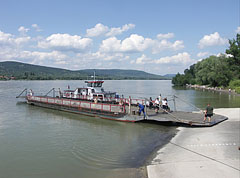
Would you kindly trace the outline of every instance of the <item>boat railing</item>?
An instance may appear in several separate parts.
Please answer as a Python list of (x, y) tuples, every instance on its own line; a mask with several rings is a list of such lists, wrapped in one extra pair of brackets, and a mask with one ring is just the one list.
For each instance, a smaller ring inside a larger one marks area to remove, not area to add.
[(65, 106), (71, 107), (75, 107), (80, 109), (85, 108), (83, 109), (96, 110), (109, 112), (116, 113), (126, 113), (126, 106), (124, 105), (118, 104), (100, 103), (95, 103), (87, 101), (76, 100), (61, 98), (50, 97), (42, 96), (28, 96), (28, 100), (31, 101), (35, 101), (48, 104), (53, 104)]
[[(108, 97), (103, 97), (105, 98), (98, 97), (98, 100), (101, 101), (109, 102), (113, 101), (111, 102), (121, 103), (129, 105), (129, 100), (131, 99), (131, 103), (131, 104), (135, 104), (139, 103), (144, 105), (145, 104), (145, 100), (143, 99), (134, 99), (130, 98), (130, 99), (128, 98), (124, 98)], [(93, 100), (97, 97), (96, 96), (82, 95), (78, 94), (75, 98), (73, 96), (69, 97), (66, 97), (66, 99), (73, 99), (88, 100)]]

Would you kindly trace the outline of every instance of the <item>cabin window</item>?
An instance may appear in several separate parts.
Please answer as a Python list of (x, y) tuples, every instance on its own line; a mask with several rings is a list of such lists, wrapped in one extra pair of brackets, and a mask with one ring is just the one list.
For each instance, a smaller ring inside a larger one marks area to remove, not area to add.
[(93, 87), (92, 86), (93, 83), (87, 83), (88, 88), (89, 87)]
[(93, 88), (91, 91), (93, 94), (95, 92)]
[(101, 87), (102, 85), (103, 84), (99, 82), (95, 82), (97, 83), (94, 83), (94, 87)]

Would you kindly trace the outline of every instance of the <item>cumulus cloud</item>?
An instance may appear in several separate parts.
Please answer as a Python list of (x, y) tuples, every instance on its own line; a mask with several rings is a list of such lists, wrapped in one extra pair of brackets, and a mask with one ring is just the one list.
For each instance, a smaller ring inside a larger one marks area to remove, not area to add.
[(173, 38), (174, 37), (174, 33), (168, 33), (166, 34), (158, 34), (157, 37), (160, 41), (162, 39), (166, 39)]
[(219, 54), (215, 54), (215, 56), (220, 57), (224, 57), (228, 58), (233, 57), (233, 55), (224, 53), (217, 53)]
[(32, 28), (33, 28), (38, 32), (42, 31), (38, 25), (36, 24), (32, 24)]
[(104, 24), (99, 23), (97, 24), (96, 24), (94, 28), (88, 29), (87, 28), (87, 32), (86, 36), (89, 37), (94, 37), (102, 35), (108, 32), (109, 30), (109, 28), (108, 27), (103, 25)]
[(236, 33), (240, 33), (240, 27), (237, 27)]
[(124, 32), (130, 30), (128, 29), (132, 29), (136, 27), (135, 26), (134, 24), (126, 24), (121, 27), (115, 28), (111, 28), (110, 31), (105, 35), (108, 36), (114, 36), (122, 34)]
[(45, 39), (45, 40), (38, 42), (38, 47), (43, 48), (48, 48), (59, 51), (69, 51), (78, 52), (82, 52), (88, 49), (92, 43), (92, 40), (89, 38), (81, 38), (80, 36), (76, 35), (73, 36), (68, 34), (53, 34)]
[[(145, 55), (143, 54), (142, 56), (136, 59), (136, 64), (143, 64), (148, 63), (152, 63), (152, 60)], [(133, 63), (133, 61), (130, 62)]]
[(187, 52), (182, 52), (184, 53), (178, 53), (177, 55), (171, 56), (163, 57), (157, 60), (155, 60), (155, 63), (158, 64), (166, 64), (170, 63), (174, 64), (181, 63), (185, 64), (193, 62), (193, 61), (190, 56)]
[(174, 42), (167, 41), (166, 39), (160, 41), (158, 40), (154, 40), (150, 38), (144, 38), (144, 37), (137, 34), (132, 34), (131, 36), (122, 40), (119, 40), (115, 37), (111, 37), (102, 41), (102, 43), (100, 46), (100, 51), (109, 52), (114, 52), (133, 53), (142, 52), (148, 49), (151, 49), (153, 54), (156, 54), (164, 50), (175, 50), (173, 51), (179, 50), (184, 48), (183, 40), (182, 42), (178, 40)]
[(153, 45), (153, 40), (148, 38), (145, 38), (141, 36), (136, 34), (132, 34), (131, 36), (123, 40), (122, 41), (117, 39), (116, 37), (112, 37), (102, 41), (102, 43), (100, 46), (100, 51), (107, 52), (140, 52), (145, 50)]
[(27, 42), (31, 39), (29, 36), (18, 37), (18, 38), (15, 37), (11, 34), (2, 32), (1, 30), (0, 32), (0, 46), (4, 47), (11, 46), (17, 46)]
[(182, 52), (184, 53), (179, 53), (176, 55), (163, 57), (158, 59), (153, 59), (149, 58), (145, 55), (144, 54), (140, 57), (136, 59), (136, 64), (188, 64), (193, 62), (193, 58), (192, 60), (190, 56), (187, 52)]
[(218, 32), (216, 32), (214, 33), (209, 35), (205, 35), (199, 42), (198, 44), (200, 48), (203, 48), (209, 46), (224, 45), (228, 43), (228, 40), (221, 37)]
[(199, 52), (197, 55), (197, 57), (203, 57), (209, 55), (209, 53), (207, 52)]
[(19, 31), (21, 35), (25, 35), (29, 30), (30, 29), (23, 27), (25, 26), (21, 26), (18, 28), (18, 32)]
[(90, 61), (99, 60), (108, 61), (115, 60), (120, 61), (128, 59), (128, 56), (123, 55), (125, 54), (119, 53), (112, 53), (112, 54), (100, 52), (101, 51), (96, 51), (98, 52), (91, 53), (87, 53), (83, 54), (81, 53), (77, 54), (77, 57), (82, 60), (86, 61)]
[(126, 31), (131, 30), (129, 29), (135, 28), (135, 25), (133, 24), (126, 24), (121, 27), (117, 27), (109, 28), (109, 27), (104, 25), (100, 23), (99, 23), (94, 26), (96, 27), (91, 28), (86, 30), (86, 36), (89, 37), (95, 37), (103, 35), (108, 36), (114, 36), (119, 35)]
[(11, 34), (2, 32), (1, 30), (0, 33), (0, 45), (7, 45), (12, 43), (14, 39), (13, 39)]
[(168, 41), (164, 39), (164, 40), (159, 41), (155, 41), (155, 44), (153, 48), (153, 53), (156, 54), (164, 50), (179, 50), (184, 48), (184, 42), (182, 41), (176, 40), (178, 41), (173, 42), (173, 43)]

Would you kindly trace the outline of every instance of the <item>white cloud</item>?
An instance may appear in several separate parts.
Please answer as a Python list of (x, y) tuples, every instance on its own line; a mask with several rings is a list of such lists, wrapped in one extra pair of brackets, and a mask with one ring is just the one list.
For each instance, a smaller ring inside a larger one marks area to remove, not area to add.
[(160, 41), (162, 39), (166, 39), (173, 38), (174, 37), (174, 33), (168, 33), (166, 34), (158, 34), (157, 37)]
[[(142, 56), (136, 59), (136, 64), (141, 64), (150, 63), (153, 61), (145, 55), (143, 54)], [(131, 62), (132, 64), (132, 61)]]
[(166, 40), (165, 39), (160, 41), (151, 39), (149, 38), (145, 38), (142, 36), (136, 34), (132, 34), (131, 36), (123, 40), (119, 40), (115, 37), (111, 37), (102, 41), (102, 43), (100, 46), (100, 51), (113, 53), (114, 52), (133, 53), (143, 52), (144, 51), (148, 49), (151, 49), (153, 54), (156, 54), (164, 50), (175, 50), (173, 51), (179, 50), (184, 48), (183, 40), (182, 42), (178, 40), (174, 42), (173, 43)]
[(136, 64), (188, 64), (193, 62), (193, 58), (192, 60), (190, 56), (187, 52), (182, 52), (184, 53), (179, 53), (176, 55), (172, 56), (168, 56), (157, 59), (153, 59), (149, 58), (143, 54), (142, 56), (136, 59)]
[(199, 42), (198, 44), (200, 48), (205, 48), (203, 47), (211, 46), (224, 45), (228, 43), (228, 40), (221, 37), (220, 36), (218, 32), (216, 32), (214, 33), (209, 35), (205, 35)]
[(114, 36), (122, 34), (124, 32), (130, 30), (128, 29), (132, 29), (136, 27), (135, 26), (134, 24), (127, 24), (123, 25), (120, 29), (120, 27), (116, 28), (111, 28), (110, 31), (105, 35), (108, 36)]
[(240, 27), (237, 27), (236, 33), (240, 33)]
[(87, 28), (87, 32), (86, 36), (89, 37), (94, 37), (102, 35), (108, 32), (109, 30), (109, 28), (108, 27), (103, 25), (104, 24), (99, 23), (97, 24), (96, 24), (94, 28), (88, 29)]
[(30, 29), (23, 27), (25, 26), (21, 26), (18, 28), (18, 32), (19, 31), (21, 35), (25, 35), (29, 30)]
[(180, 41), (178, 40), (173, 43), (168, 41), (164, 39), (164, 40), (159, 41), (155, 41), (155, 45), (153, 47), (153, 54), (156, 54), (164, 50), (175, 50), (173, 51), (179, 50), (184, 48), (184, 44), (183, 41)]
[(38, 25), (36, 24), (32, 24), (32, 28), (33, 28), (38, 32), (42, 31)]
[(153, 40), (149, 38), (145, 38), (142, 36), (136, 34), (132, 34), (129, 38), (127, 38), (122, 41), (122, 45), (121, 47), (122, 51), (127, 52), (141, 52), (149, 48), (153, 45)]
[(1, 47), (14, 46), (18, 46), (29, 41), (31, 38), (28, 36), (20, 37), (16, 38), (11, 34), (2, 32), (1, 30), (0, 32), (0, 47), (3, 46)]
[(12, 58), (23, 59), (28, 59), (36, 61), (41, 60), (52, 60), (57, 61), (62, 60), (67, 58), (67, 56), (66, 55), (61, 53), (61, 52), (56, 51), (48, 52), (31, 51), (16, 51), (16, 52), (12, 54)]
[(227, 58), (232, 57), (233, 57), (233, 55), (224, 53), (217, 53), (219, 54), (215, 54), (215, 56), (220, 57), (222, 56)]
[(114, 36), (122, 34), (122, 33), (131, 29), (135, 28), (135, 25), (133, 24), (126, 24), (121, 27), (117, 27), (109, 28), (109, 27), (104, 25), (100, 23), (96, 24), (94, 28), (87, 29), (86, 32), (86, 36), (89, 37), (95, 37), (103, 35), (108, 36)]
[(81, 52), (87, 50), (90, 46), (92, 44), (92, 40), (89, 38), (81, 38), (81, 37), (76, 35), (72, 36), (68, 34), (53, 34), (45, 39), (45, 40), (38, 42), (38, 47), (43, 48), (50, 48), (54, 50), (61, 51), (66, 51)]
[(14, 40), (12, 35), (8, 33), (3, 33), (5, 32), (0, 31), (0, 45), (5, 45), (12, 44)]
[(199, 52), (197, 55), (197, 57), (203, 57), (209, 55), (209, 52)]
[(124, 54), (120, 53), (112, 53), (112, 54), (100, 52), (101, 51), (98, 51), (94, 53), (90, 53), (80, 54), (82, 53), (77, 54), (77, 57), (82, 60), (87, 61), (101, 60), (106, 61), (114, 60), (121, 61), (128, 58), (128, 56), (124, 56)]
[(181, 63), (185, 64), (193, 62), (193, 61), (190, 56), (187, 52), (182, 52), (184, 53), (178, 53), (177, 55), (171, 56), (163, 57), (159, 59), (154, 61), (157, 64), (170, 64), (168, 63), (174, 64)]
[(102, 41), (102, 43), (100, 46), (100, 51), (107, 52), (141, 52), (152, 46), (154, 42), (152, 39), (142, 37), (142, 36), (136, 34), (132, 34), (131, 36), (123, 40), (122, 41), (117, 39), (116, 37), (112, 37)]

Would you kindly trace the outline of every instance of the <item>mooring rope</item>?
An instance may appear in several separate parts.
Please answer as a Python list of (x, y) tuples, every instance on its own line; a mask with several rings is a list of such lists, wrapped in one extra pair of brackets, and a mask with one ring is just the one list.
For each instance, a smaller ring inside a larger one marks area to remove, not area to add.
[(240, 169), (238, 169), (232, 166), (220, 161), (205, 155), (197, 152), (184, 147), (172, 142), (169, 142), (172, 144), (176, 146), (191, 152), (206, 158), (219, 163), (231, 168), (236, 170), (239, 171), (240, 171)]

